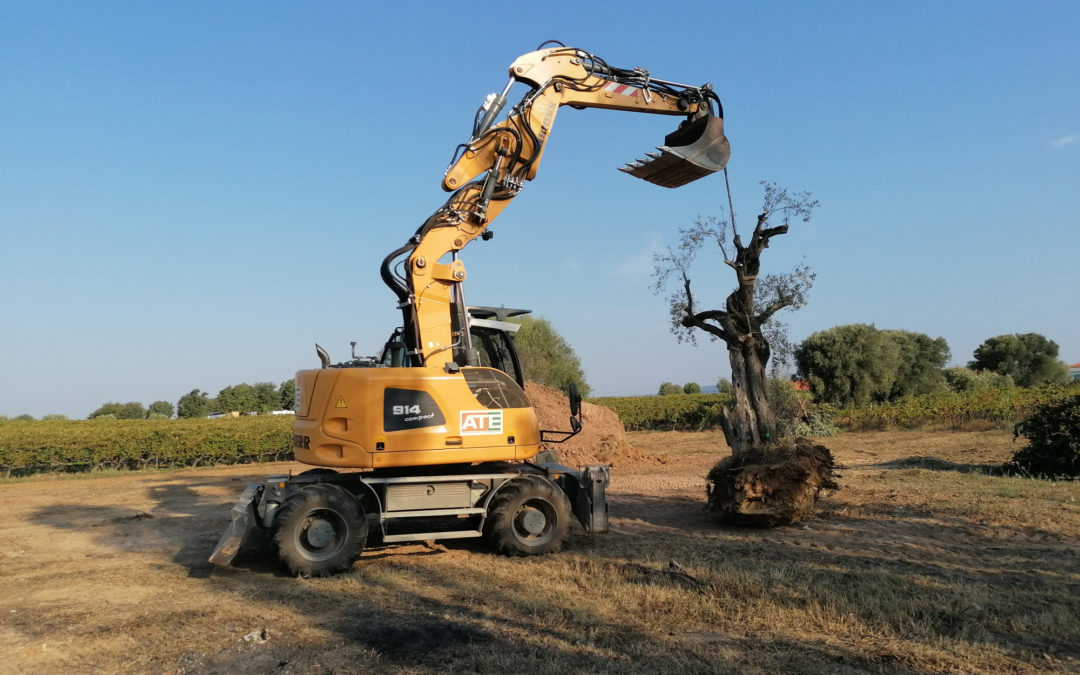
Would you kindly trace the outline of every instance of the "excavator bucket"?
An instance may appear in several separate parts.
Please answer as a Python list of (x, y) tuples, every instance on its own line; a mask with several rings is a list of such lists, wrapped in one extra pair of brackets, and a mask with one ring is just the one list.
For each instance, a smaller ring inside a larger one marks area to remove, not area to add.
[(619, 170), (660, 186), (672, 188), (681, 186), (722, 169), (726, 166), (730, 155), (730, 145), (724, 134), (722, 118), (709, 115), (690, 122), (684, 122), (679, 129), (665, 137), (665, 145), (657, 148), (659, 153), (646, 153), (647, 157), (628, 164)]

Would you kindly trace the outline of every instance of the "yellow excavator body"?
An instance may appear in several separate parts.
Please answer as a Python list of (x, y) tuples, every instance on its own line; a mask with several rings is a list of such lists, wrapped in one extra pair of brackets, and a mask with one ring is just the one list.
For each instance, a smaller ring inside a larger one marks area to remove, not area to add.
[(316, 466), (367, 469), (532, 459), (540, 450), (540, 434), (535, 410), (519, 385), (502, 371), (491, 368), (463, 368), (452, 374), (441, 369), (409, 367), (381, 368), (331, 368), (298, 371), (296, 377), (299, 402), (293, 436), (294, 456), (298, 461)]

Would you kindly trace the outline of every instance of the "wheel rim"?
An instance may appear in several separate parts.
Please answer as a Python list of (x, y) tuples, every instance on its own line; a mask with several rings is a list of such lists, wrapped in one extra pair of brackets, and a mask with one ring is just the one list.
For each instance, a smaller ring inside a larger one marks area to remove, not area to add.
[(516, 538), (531, 545), (543, 544), (553, 536), (558, 520), (558, 515), (553, 505), (546, 500), (532, 499), (522, 504), (515, 514), (513, 521), (513, 533)]
[(317, 509), (308, 514), (297, 533), (297, 539), (298, 547), (305, 557), (314, 561), (323, 561), (333, 557), (344, 547), (348, 533), (348, 525), (342, 516), (334, 511), (323, 509)]

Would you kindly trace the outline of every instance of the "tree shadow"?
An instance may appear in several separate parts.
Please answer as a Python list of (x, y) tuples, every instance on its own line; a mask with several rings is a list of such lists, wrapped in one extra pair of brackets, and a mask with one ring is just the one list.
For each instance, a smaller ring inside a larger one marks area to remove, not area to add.
[(877, 463), (869, 463), (843, 466), (847, 469), (866, 469), (871, 468), (894, 469), (923, 469), (935, 471), (952, 471), (997, 476), (1007, 475), (1000, 464), (983, 464), (957, 463), (935, 457), (917, 455), (904, 458)]

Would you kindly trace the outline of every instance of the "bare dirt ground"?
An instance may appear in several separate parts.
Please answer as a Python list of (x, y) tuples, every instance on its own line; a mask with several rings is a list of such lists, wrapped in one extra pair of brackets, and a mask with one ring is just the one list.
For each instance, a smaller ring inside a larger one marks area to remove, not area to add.
[(246, 482), (303, 465), (271, 464), (70, 478), (40, 477), (0, 482), (0, 671), (44, 673), (82, 671), (174, 673), (533, 672), (1080, 672), (1080, 484), (989, 476), (982, 471), (1016, 449), (1006, 431), (963, 433), (858, 433), (824, 440), (843, 466), (840, 491), (822, 500), (820, 514), (795, 526), (766, 530), (719, 527), (703, 512), (705, 474), (725, 449), (719, 434), (634, 433), (628, 439), (643, 456), (666, 455), (666, 463), (636, 462), (614, 472), (610, 496), (612, 533), (573, 539), (562, 554), (521, 560), (495, 556), (478, 542), (370, 547), (350, 574), (308, 581), (286, 577), (255, 540), (231, 569), (214, 569), (205, 561), (226, 524), (229, 507)]

